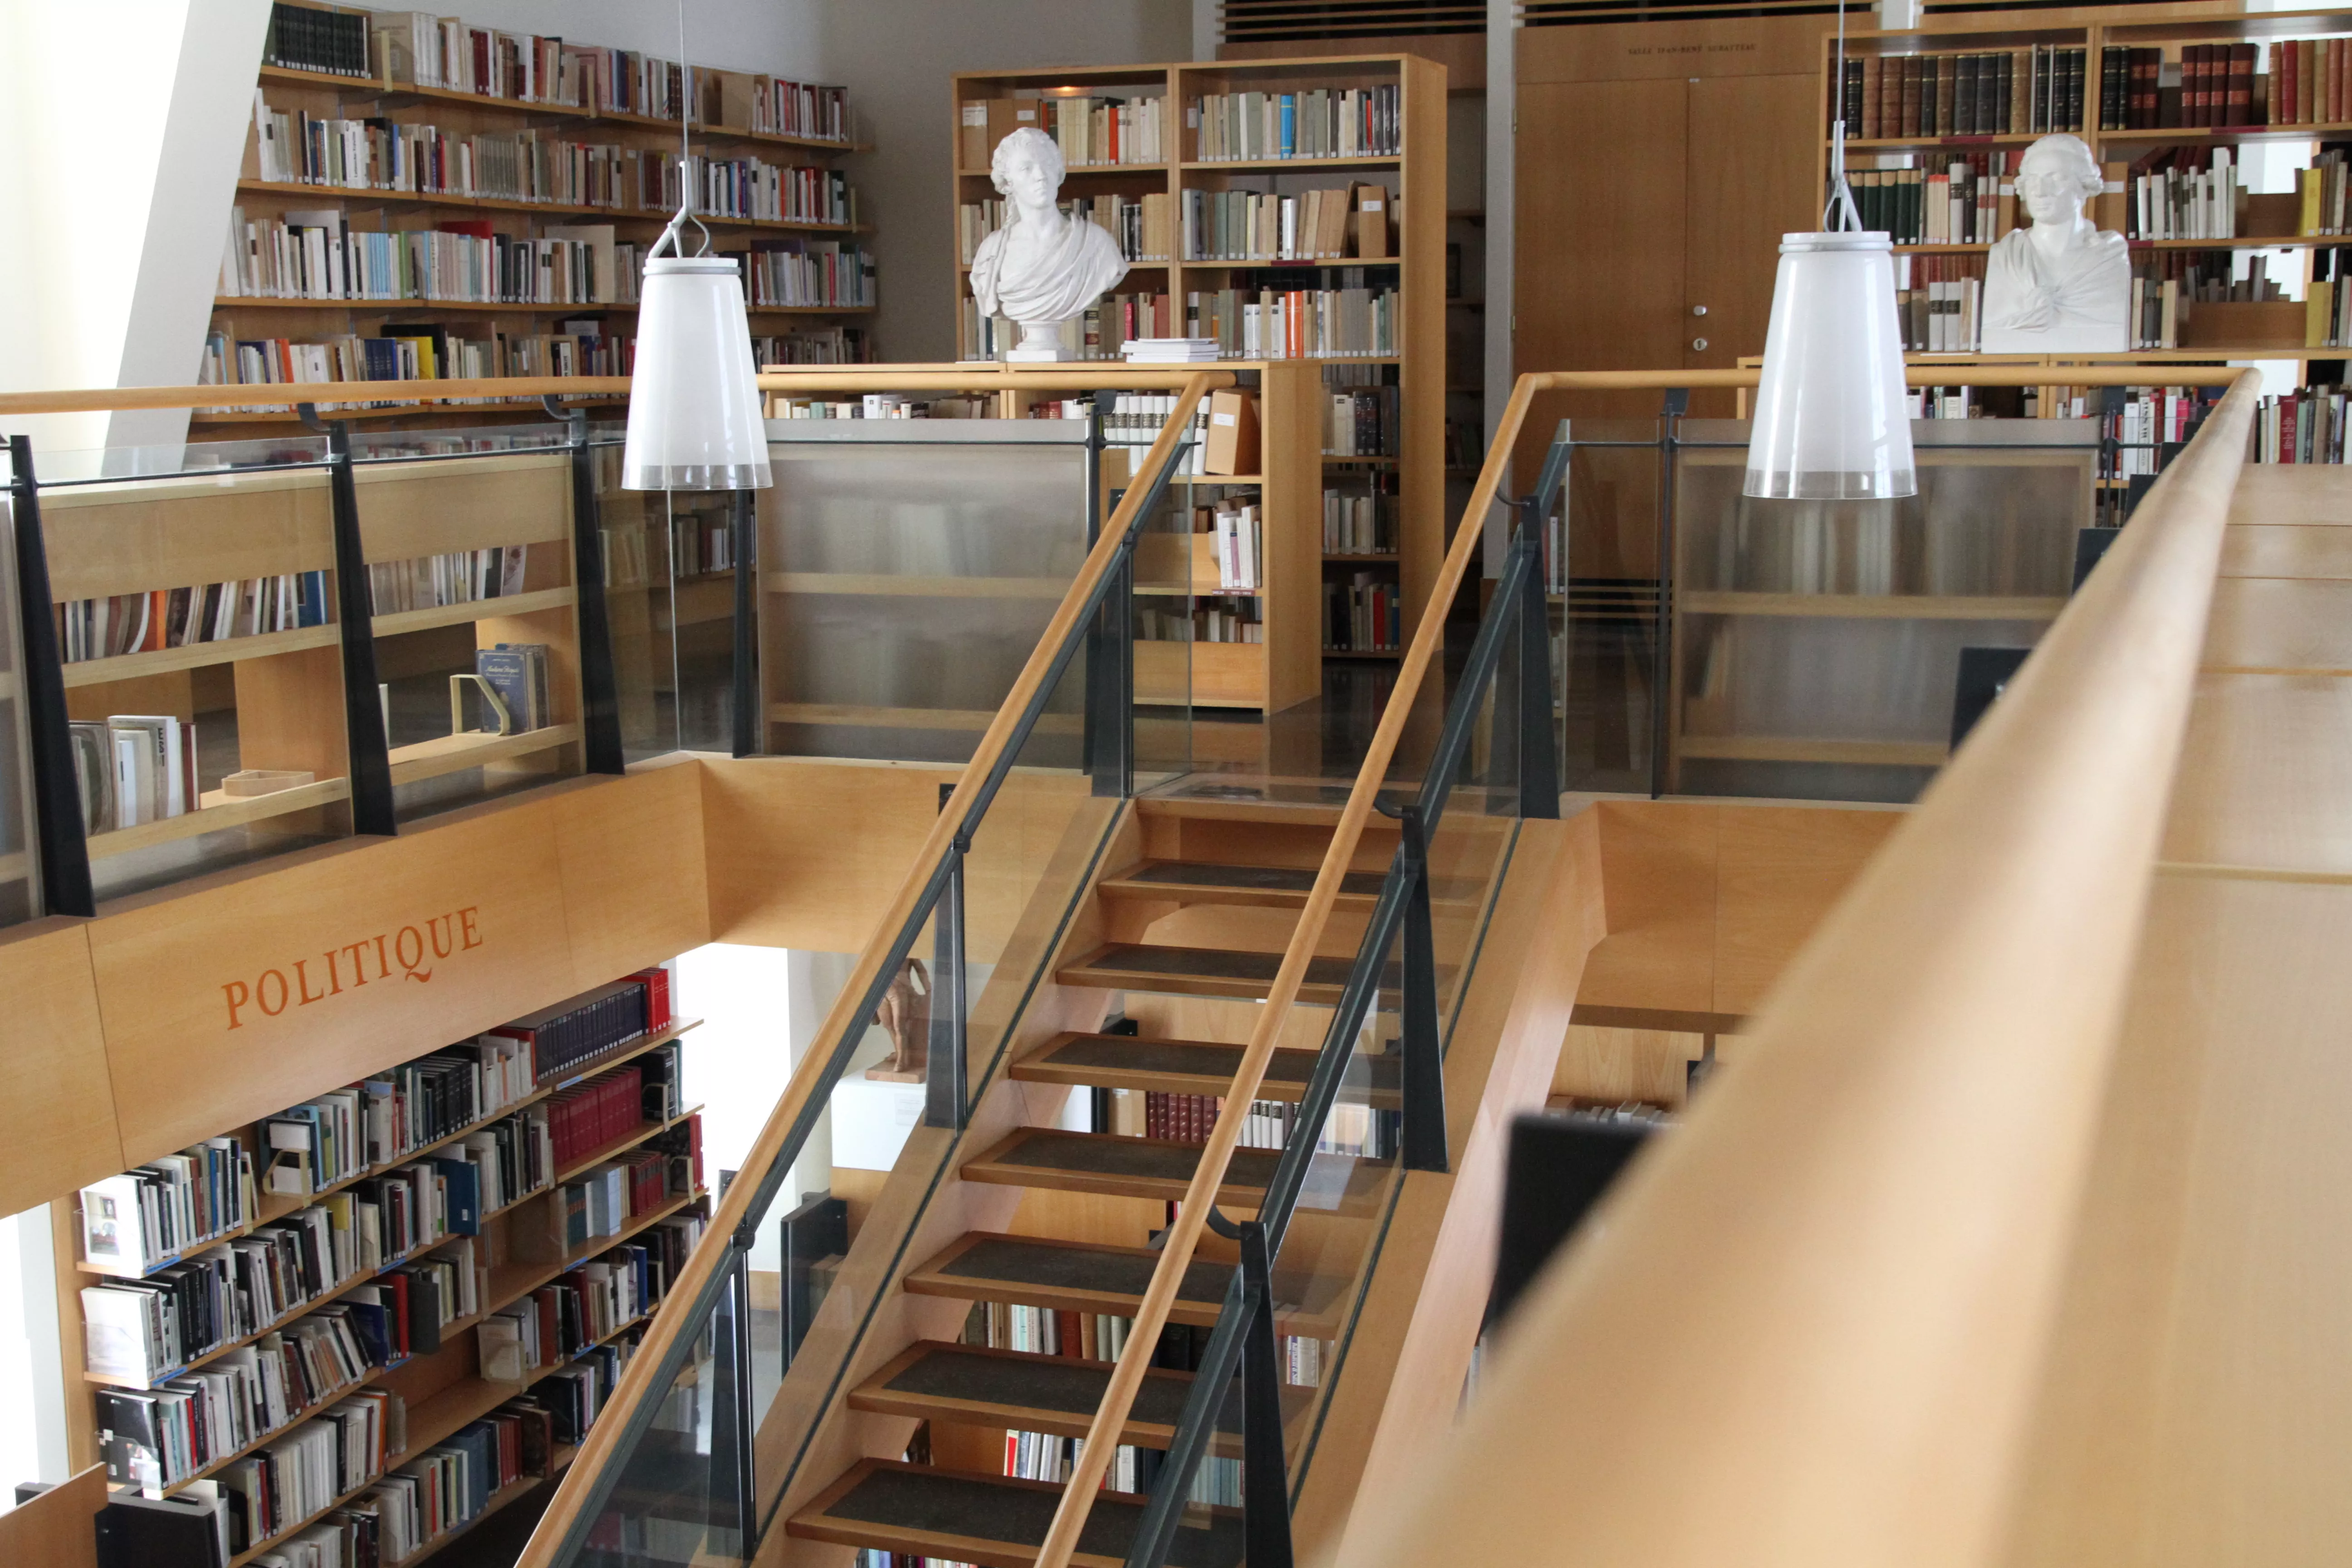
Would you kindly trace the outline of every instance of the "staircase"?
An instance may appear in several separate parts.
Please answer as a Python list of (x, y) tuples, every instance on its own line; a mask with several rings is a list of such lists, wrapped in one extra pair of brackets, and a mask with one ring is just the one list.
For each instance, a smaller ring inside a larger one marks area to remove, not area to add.
[[(1266, 994), (1339, 815), (1331, 808), (1143, 799), (1122, 842), (1132, 858), (1095, 882), (1091, 912), (1053, 966), (1056, 984), (1101, 994), (1101, 1011), (1144, 1026), (1138, 1034), (1065, 1031), (1037, 1042), (1013, 1058), (993, 1093), (1018, 1084), (1221, 1097), (1231, 1085), (1255, 1009)], [(1013, 1566), (1034, 1563), (1060, 1499), (1060, 1485), (887, 1458), (864, 1458), (791, 1512), (785, 1535), (913, 1559)], [(951, 1425), (1083, 1437), (1112, 1373), (1111, 1362), (929, 1340), (914, 1342), (858, 1382), (845, 1401), (850, 1411), (931, 1422), (933, 1449)], [(1124, 1318), (1134, 1315), (1160, 1257), (1155, 1248), (1065, 1237), (971, 1232), (901, 1274), (897, 1288), (913, 1295)], [(1027, 1126), (971, 1152), (956, 1168), (961, 1181), (1091, 1197), (1169, 1203), (1182, 1197), (1200, 1150), (1183, 1140)], [(1397, 840), (1390, 829), (1367, 833), (1301, 1001), (1309, 1007), (1335, 1003)], [(1356, 1279), (1346, 1272), (1291, 1274), (1276, 1262), (1277, 1333), (1321, 1341), (1337, 1339)], [(1218, 1568), (1242, 1561), (1243, 1524), (1238, 1509), (1191, 1508), (1169, 1561), (1191, 1568)], [(1188, 1372), (1154, 1368), (1129, 1414), (1121, 1443), (1165, 1449), (1193, 1381)], [(1318, 1199), (1331, 1224), (1371, 1217), (1384, 1208), (1397, 1173), (1394, 1159), (1353, 1158)], [(1091, 1512), (1076, 1561), (1111, 1567), (1123, 1563), (1143, 1510), (1143, 1497), (1107, 1490)], [(1214, 1323), (1234, 1270), (1230, 1251), (1187, 1269), (1171, 1322), (1198, 1330)], [(1258, 1099), (1297, 1101), (1313, 1070), (1322, 1014), (1302, 1013), (1298, 1044), (1278, 1049)], [(1231, 1161), (1219, 1207), (1234, 1219), (1253, 1215), (1278, 1157), (1274, 1149), (1243, 1148)], [(1380, 1110), (1398, 1102), (1395, 1059), (1359, 1054), (1360, 1100)], [(1292, 1453), (1318, 1390), (1286, 1384), (1281, 1403)], [(1238, 1456), (1239, 1399), (1230, 1394), (1211, 1453)]]

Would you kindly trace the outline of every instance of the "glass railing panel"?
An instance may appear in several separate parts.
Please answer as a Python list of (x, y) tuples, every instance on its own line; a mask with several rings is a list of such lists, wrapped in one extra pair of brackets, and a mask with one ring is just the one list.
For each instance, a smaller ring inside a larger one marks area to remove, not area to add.
[(361, 539), (369, 575), (376, 671), (384, 715), (396, 817), (404, 823), (580, 773), (584, 734), (573, 549), (572, 464), (556, 426), (468, 440), (465, 432), (388, 433), (367, 456), (354, 466)]
[(650, 1395), (656, 1408), (642, 1438), (614, 1458), (611, 1495), (589, 1524), (583, 1548), (572, 1560), (585, 1568), (718, 1568), (748, 1561), (744, 1529), (743, 1373), (748, 1364), (740, 1295), (732, 1279), (715, 1302), (698, 1318), (686, 1360), (666, 1384)]
[[(1089, 451), (1083, 420), (774, 420), (769, 424), (775, 486), (760, 494), (761, 652), (765, 748), (770, 753), (960, 763), (969, 758), (1087, 554)], [(1083, 731), (1082, 687), (1066, 689), (1038, 738), (1059, 737), (1055, 763), (1076, 766)]]
[(1962, 648), (2031, 648), (2063, 606), (2071, 587), (2076, 531), (2093, 522), (2098, 448), (2093, 420), (1915, 420), (1919, 493), (1904, 500), (1843, 502), (1758, 501), (1739, 496), (1748, 426), (1741, 421), (1685, 421), (1676, 463), (1675, 677), (1666, 732), (1666, 789), (1686, 794), (1886, 801), (1913, 800), (1947, 758)]
[(103, 900), (348, 835), (350, 812), (335, 568), (327, 476), (320, 468), (280, 466), (317, 460), (322, 444), (303, 437), (204, 446), (36, 454), (52, 603), (94, 889)]
[(1651, 786), (1651, 743), (1655, 726), (1659, 503), (1663, 468), (1657, 419), (1577, 419), (1569, 424), (1574, 442), (1564, 487), (1544, 522), (1545, 586), (1552, 617), (1556, 700), (1561, 711), (1562, 788), (1572, 791), (1647, 793)]

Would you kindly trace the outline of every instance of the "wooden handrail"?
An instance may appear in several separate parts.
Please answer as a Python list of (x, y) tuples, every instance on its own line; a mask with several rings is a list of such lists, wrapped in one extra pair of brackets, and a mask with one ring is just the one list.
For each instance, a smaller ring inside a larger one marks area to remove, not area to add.
[(1740, 1055), (1608, 1199), (1608, 1215), (1541, 1277), (1504, 1330), (1463, 1427), (1432, 1449), (1411, 1496), (1366, 1499), (1339, 1560), (1379, 1566), (1495, 1560), (1544, 1541), (1559, 1560), (1688, 1568), (1746, 1564), (1970, 1568), (2005, 1560), (2005, 1528), (2091, 1154), (2193, 685), (2226, 522), (2260, 384), (2247, 372), (2172, 463), (2006, 692), (1801, 952), (1762, 1007)]
[[(1165, 1243), (1163, 1251), (1036, 1560), (1036, 1568), (1067, 1568), (1088, 1513), (1225, 1173), (1279, 1037), (1327, 923), (1419, 690), (1443, 644), (1443, 617), (1429, 608), (1452, 603), (1483, 541), (1480, 522), (1492, 506), (1533, 398), (1538, 392), (1755, 386), (1760, 371), (1748, 368), (1706, 372), (1559, 372), (1522, 374), (1514, 388), (1457, 528), (1297, 926)], [(2260, 383), (2256, 373), (2205, 368), (2155, 384), (2210, 384), (2226, 378), (2234, 388), (2197, 443), (2210, 468), (2216, 442), (2230, 447), (2231, 476), (2242, 455), (2245, 428)], [(2084, 367), (2063, 371), (2067, 384), (2150, 384), (2145, 374), (2129, 367)], [(1457, 1540), (1424, 1538), (1412, 1562), (1477, 1561)], [(2053, 379), (2047, 368), (2019, 366), (1971, 384), (2044, 384)], [(1530, 1540), (1561, 1541), (1580, 1532), (1563, 1517), (1555, 1534), (1521, 1536), (1518, 1550)], [(1910, 367), (1912, 384), (1937, 385), (1935, 367)], [(1652, 1500), (1661, 1518), (1674, 1519), (1688, 1505), (1668, 1506), (1663, 1499)], [(1542, 1444), (1530, 1442), (1527, 1453), (1551, 1463)], [(2187, 688), (2183, 673), (2177, 719), (2186, 713)], [(2216, 503), (2211, 544), (2218, 551), (2220, 507)], [(2198, 637), (2190, 634), (2182, 658), (2192, 657)]]
[[(1139, 483), (1128, 489), (1043, 631), (1019, 676), (977, 745), (819, 1031), (771, 1112), (698, 1245), (665, 1297), (680, 1309), (657, 1313), (611, 1399), (605, 1404), (518, 1562), (518, 1568), (547, 1568), (584, 1506), (596, 1476), (618, 1459), (617, 1446), (639, 1405), (661, 1394), (650, 1385), (654, 1374), (679, 1338), (700, 1332), (681, 1306), (698, 1298), (729, 1255), (728, 1239), (749, 1218), (751, 1195), (782, 1153), (792, 1130), (824, 1077), (835, 1043), (857, 1022), (861, 1000), (878, 974), (890, 945), (912, 916), (990, 773), (1002, 756), (1026, 708), (1043, 688), (1060, 647), (1078, 626), (1083, 605), (1111, 569), (1127, 534), (1138, 522), (1151, 487)], [(1181, 377), (1174, 404), (1153, 445), (1135, 466), (1139, 475), (1155, 475), (1188, 432), (1193, 410), (1208, 391), (1234, 384), (1230, 371), (1192, 371)]]
[[(629, 377), (508, 377), (501, 378), (275, 384), (268, 386), (189, 385), (0, 393), (0, 416), (143, 409), (280, 407), (305, 400), (322, 404), (444, 402), (487, 398), (625, 399), (632, 384)], [(755, 378), (762, 392), (990, 391), (1087, 391), (1098, 388), (1180, 390), (1190, 384), (1194, 369), (1080, 362), (1049, 370), (1018, 368), (989, 362), (848, 368), (823, 366), (769, 370)], [(1232, 372), (1220, 369), (1204, 373), (1221, 377), (1216, 385), (1233, 385)], [(369, 410), (341, 410), (336, 416), (367, 416)]]

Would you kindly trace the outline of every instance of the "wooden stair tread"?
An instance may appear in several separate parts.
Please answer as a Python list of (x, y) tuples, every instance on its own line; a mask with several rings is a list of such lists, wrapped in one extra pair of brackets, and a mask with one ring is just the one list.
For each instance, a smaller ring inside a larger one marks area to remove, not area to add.
[[(1024, 1568), (1034, 1562), (1062, 1495), (1062, 1486), (866, 1458), (789, 1520), (786, 1529), (793, 1537), (1005, 1568)], [(1244, 1532), (1239, 1510), (1190, 1509), (1166, 1559), (1172, 1568), (1235, 1568), (1242, 1563)], [(1121, 1568), (1144, 1510), (1144, 1499), (1106, 1490), (1095, 1500), (1072, 1562), (1091, 1568)]]
[[(851, 1407), (865, 1411), (1084, 1437), (1108, 1388), (1114, 1363), (1086, 1358), (924, 1340), (883, 1366), (848, 1396)], [(1195, 1380), (1191, 1373), (1152, 1367), (1147, 1371), (1118, 1441), (1163, 1450), (1171, 1441)], [(1244, 1425), (1237, 1384), (1218, 1415), (1218, 1432), (1238, 1436)], [(1314, 1390), (1286, 1384), (1282, 1389), (1286, 1419), (1295, 1419), (1311, 1405)], [(1212, 1451), (1238, 1456), (1238, 1441), (1215, 1444)]]
[[(1098, 885), (1102, 895), (1112, 898), (1224, 903), (1259, 907), (1302, 908), (1312, 889), (1318, 871), (1315, 867), (1259, 866), (1193, 861), (1147, 860), (1106, 879)], [(1376, 901), (1386, 873), (1361, 871), (1345, 874), (1336, 908), (1370, 910)]]
[[(971, 1231), (904, 1278), (903, 1286), (909, 1293), (1133, 1317), (1161, 1256), (1158, 1249)], [(1328, 1339), (1336, 1333), (1341, 1282), (1313, 1275), (1295, 1276), (1277, 1264), (1274, 1279), (1277, 1317), (1283, 1332)], [(1169, 1316), (1171, 1323), (1213, 1326), (1225, 1299), (1234, 1265), (1197, 1257), (1185, 1269)]]
[[(1057, 972), (1056, 979), (1063, 984), (1262, 1001), (1267, 994), (1283, 960), (1280, 952), (1196, 948), (1172, 945), (1113, 943), (1103, 946)], [(1311, 958), (1297, 1000), (1309, 1005), (1330, 1005), (1338, 1002), (1353, 962), (1352, 957), (1334, 955)], [(1393, 981), (1401, 966), (1391, 960), (1382, 991), (1382, 1005), (1392, 1004)]]
[[(1022, 1128), (960, 1168), (963, 1180), (1166, 1201), (1181, 1200), (1199, 1163), (1201, 1145), (1181, 1141), (1075, 1131), (1051, 1128)], [(1228, 1209), (1254, 1209), (1273, 1177), (1281, 1152), (1268, 1149), (1236, 1148), (1228, 1162), (1217, 1201)], [(1335, 1205), (1343, 1213), (1368, 1213), (1379, 1201), (1392, 1164), (1359, 1158), (1348, 1161), (1345, 1185)]]
[[(1019, 1080), (1177, 1093), (1222, 1095), (1238, 1069), (1244, 1047), (1227, 1043), (1068, 1032), (1044, 1042), (1015, 1063), (1009, 1076)], [(1399, 1061), (1392, 1056), (1360, 1055), (1350, 1068), (1350, 1083), (1341, 1097), (1391, 1110), (1398, 1105)], [(1257, 1094), (1260, 1100), (1298, 1101), (1311, 1079), (1318, 1052), (1302, 1048), (1276, 1048)]]

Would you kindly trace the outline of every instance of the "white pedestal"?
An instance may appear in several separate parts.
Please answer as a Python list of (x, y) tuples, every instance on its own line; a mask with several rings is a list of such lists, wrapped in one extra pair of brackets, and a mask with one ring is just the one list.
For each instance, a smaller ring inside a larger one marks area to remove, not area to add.
[(922, 1119), (928, 1092), (924, 1084), (895, 1084), (846, 1077), (835, 1086), (831, 1100), (833, 1163), (836, 1167), (884, 1171), (892, 1169), (908, 1137)]
[(1032, 349), (1021, 345), (1007, 352), (1007, 361), (1013, 363), (1060, 363), (1070, 357), (1059, 347)]

